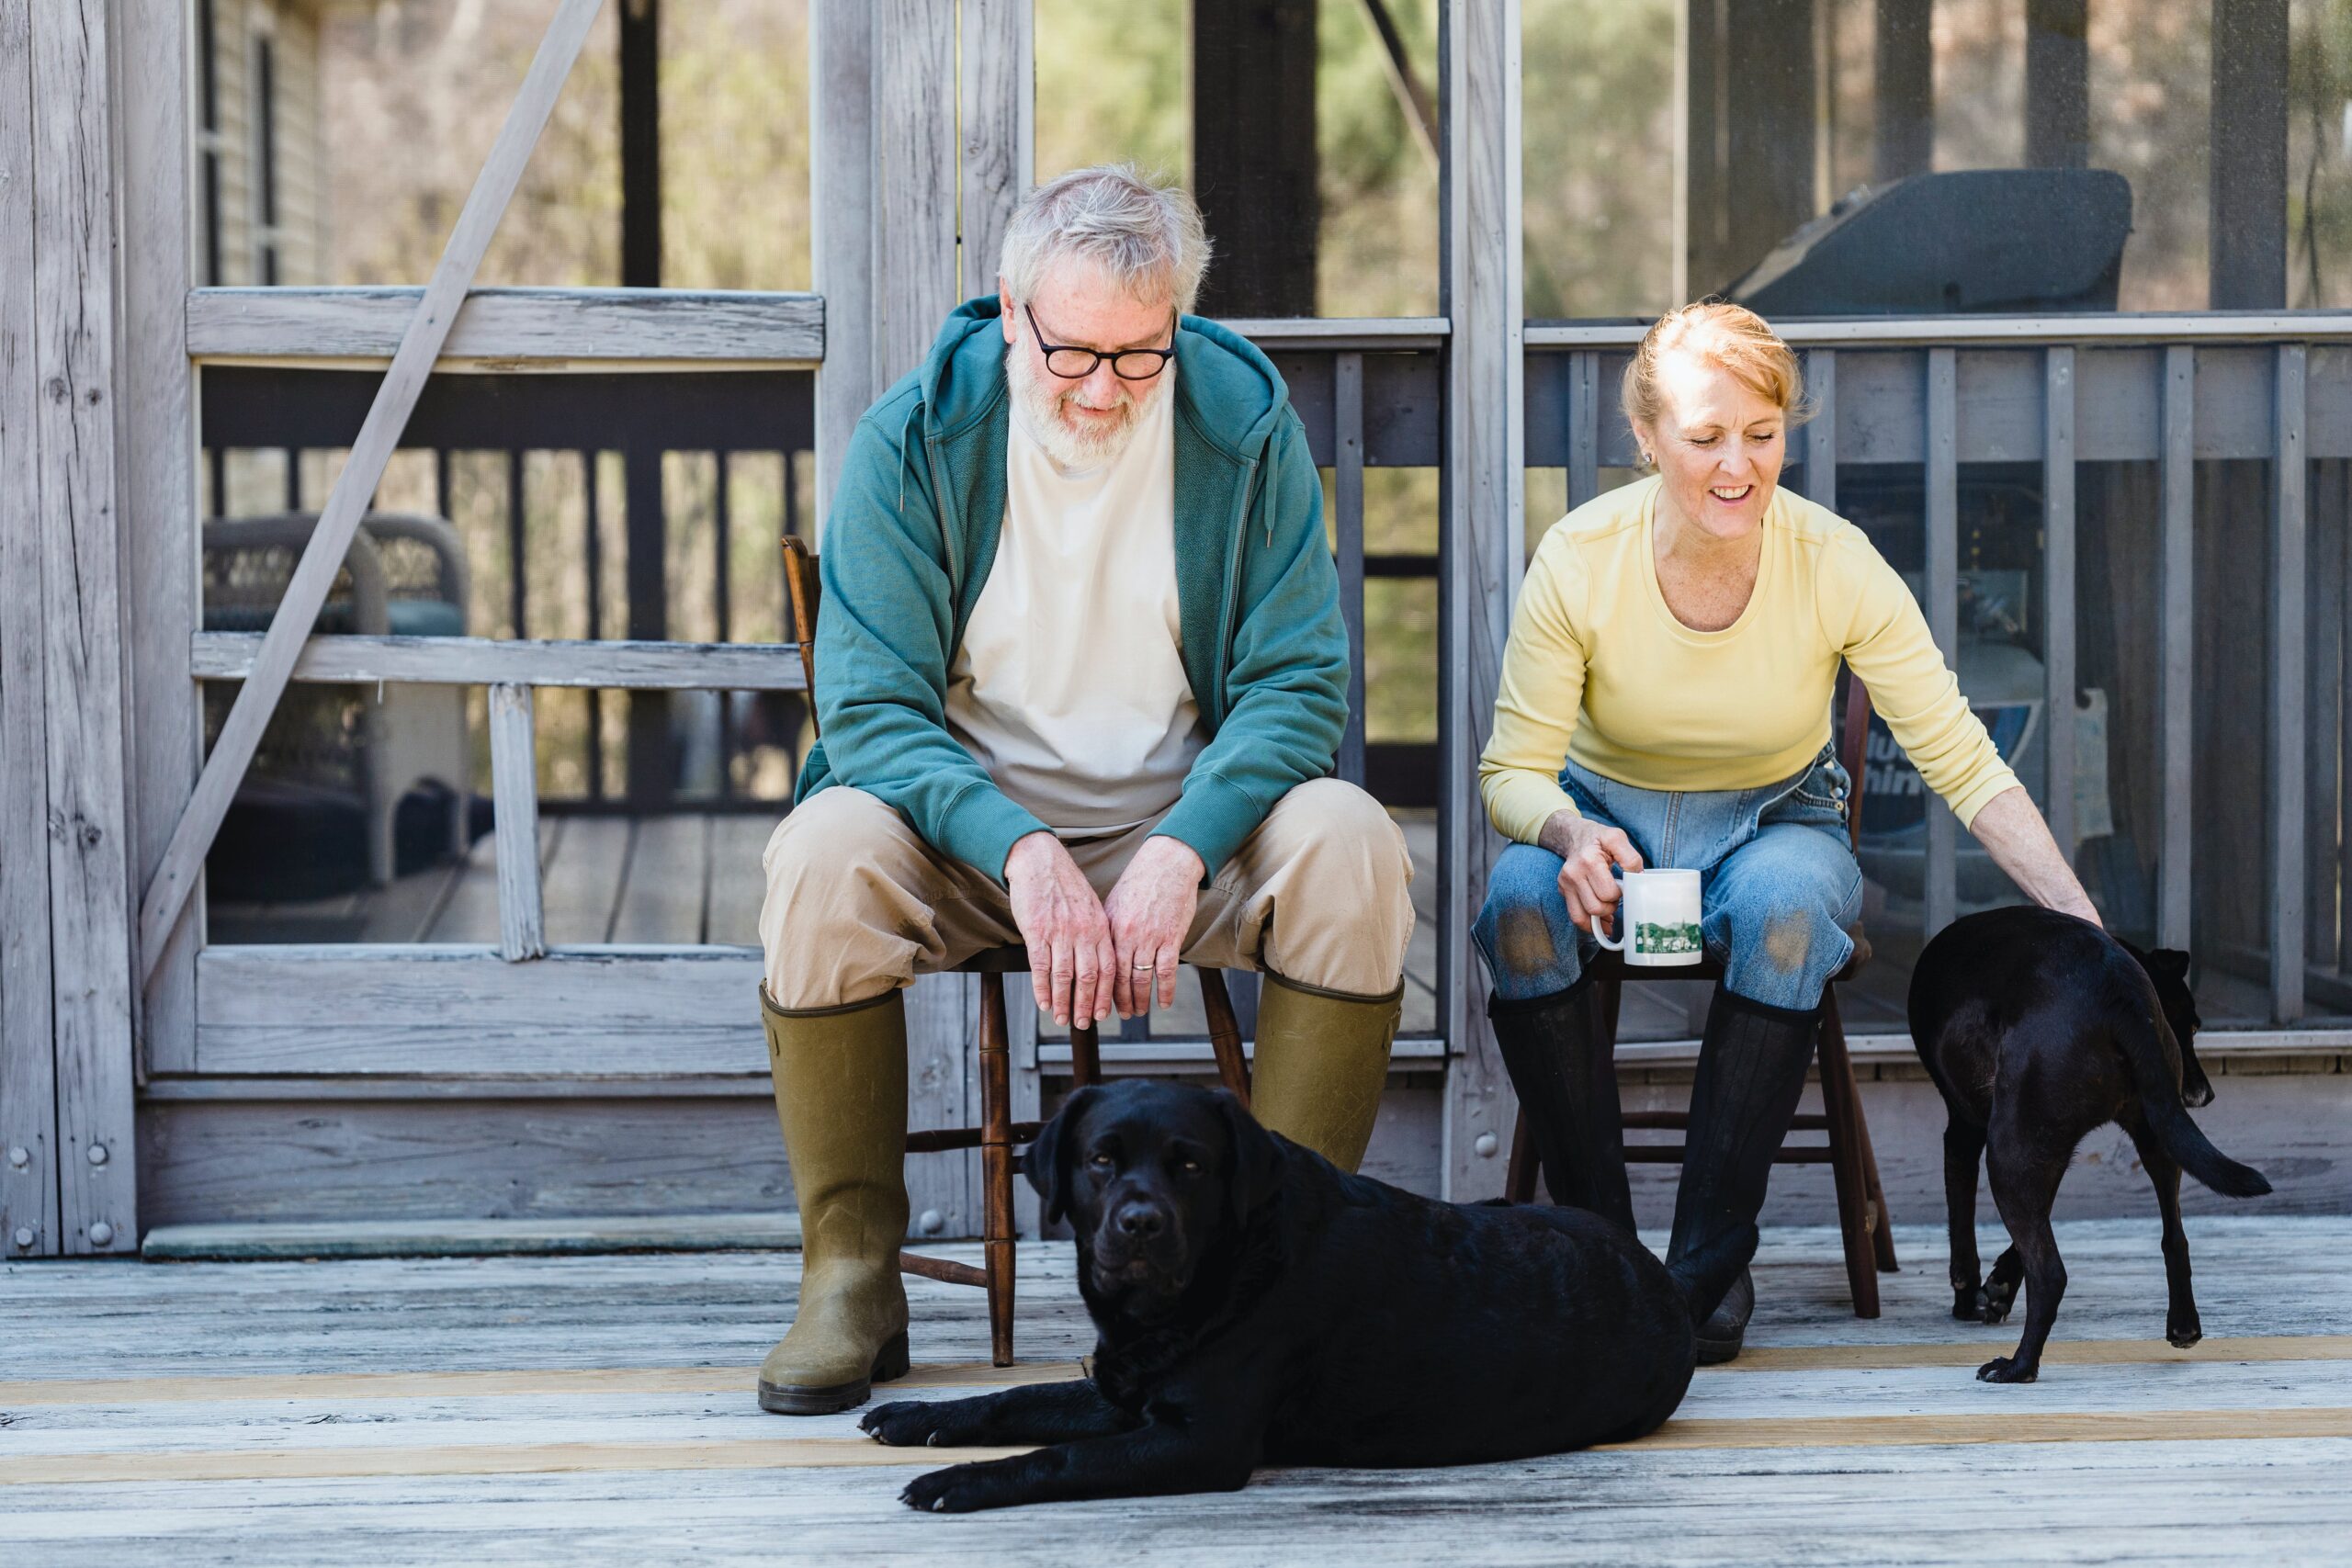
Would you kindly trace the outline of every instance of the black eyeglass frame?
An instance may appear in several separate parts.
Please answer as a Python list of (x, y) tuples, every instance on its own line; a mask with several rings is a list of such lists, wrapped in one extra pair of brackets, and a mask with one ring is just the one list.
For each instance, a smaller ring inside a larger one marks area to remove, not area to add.
[[(1152, 379), (1162, 374), (1177, 352), (1173, 344), (1165, 349), (1134, 348), (1107, 352), (1074, 344), (1048, 344), (1029, 303), (1024, 300), (1022, 307), (1049, 373), (1062, 379), (1085, 379), (1105, 360), (1110, 360), (1115, 377), (1125, 381), (1141, 381)], [(1064, 353), (1088, 355), (1090, 360), (1083, 370), (1073, 373), (1055, 368), (1053, 355)], [(1153, 368), (1144, 375), (1130, 375), (1121, 368), (1120, 362), (1131, 356), (1144, 356), (1154, 360)], [(1177, 318), (1171, 317), (1171, 336), (1177, 326)]]

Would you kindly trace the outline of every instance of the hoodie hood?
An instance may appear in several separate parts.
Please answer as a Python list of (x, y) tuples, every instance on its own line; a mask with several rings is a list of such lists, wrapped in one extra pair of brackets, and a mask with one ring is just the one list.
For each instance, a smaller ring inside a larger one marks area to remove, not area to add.
[[(1177, 333), (1177, 410), (1204, 439), (1236, 462), (1258, 460), (1288, 403), (1287, 386), (1272, 362), (1250, 341), (1212, 321), (1190, 315), (1180, 317)], [(1009, 398), (999, 297), (989, 294), (966, 301), (948, 316), (919, 373), (925, 438), (950, 440), (994, 414)]]

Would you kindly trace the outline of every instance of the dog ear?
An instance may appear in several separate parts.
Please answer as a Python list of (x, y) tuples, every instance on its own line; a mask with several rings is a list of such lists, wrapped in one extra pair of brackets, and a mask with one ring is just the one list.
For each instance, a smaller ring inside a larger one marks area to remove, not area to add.
[(1216, 1090), (1217, 1109), (1227, 1126), (1230, 1158), (1227, 1190), (1230, 1215), (1237, 1228), (1246, 1224), (1250, 1215), (1278, 1190), (1287, 1156), (1281, 1145), (1229, 1090)]
[(1072, 1150), (1069, 1145), (1086, 1111), (1099, 1092), (1096, 1085), (1079, 1088), (1066, 1099), (1053, 1119), (1044, 1125), (1030, 1145), (1023, 1162), (1023, 1173), (1041, 1199), (1046, 1223), (1057, 1223), (1067, 1215), (1072, 1190)]

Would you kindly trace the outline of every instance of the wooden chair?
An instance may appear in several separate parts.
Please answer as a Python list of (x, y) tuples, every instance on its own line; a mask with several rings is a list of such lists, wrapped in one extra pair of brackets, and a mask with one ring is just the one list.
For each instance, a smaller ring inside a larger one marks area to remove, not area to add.
[[(988, 1294), (993, 1364), (1012, 1365), (1015, 1277), (1013, 1154), (1015, 1146), (1035, 1141), (1042, 1123), (1011, 1121), (1009, 1032), (1004, 976), (1030, 970), (1025, 947), (1012, 944), (981, 953), (951, 971), (980, 976), (978, 1050), (982, 1117), (980, 1125), (910, 1132), (905, 1147), (910, 1155), (980, 1149), (982, 1156), (984, 1264), (979, 1267), (901, 1251), (901, 1271), (937, 1280), (984, 1288)], [(796, 536), (782, 539), (787, 590), (808, 687), (811, 724), (816, 725), (815, 632), (820, 592), (816, 556)], [(1249, 1103), (1249, 1075), (1238, 1021), (1221, 972), (1199, 967), (1198, 977), (1218, 1074), (1226, 1088)], [(1101, 1080), (1098, 1031), (1093, 1025), (1072, 1022), (1072, 1082), (1080, 1088)]]
[[(1856, 976), (1871, 956), (1867, 938), (1857, 929), (1853, 954), (1825, 990), (1819, 1027), (1817, 1064), (1825, 1111), (1795, 1115), (1791, 1130), (1826, 1132), (1826, 1145), (1788, 1143), (1776, 1154), (1775, 1164), (1827, 1164), (1832, 1167), (1847, 1271), (1857, 1317), (1880, 1316), (1877, 1272), (1897, 1269), (1888, 1213), (1844, 1034), (1835, 987)], [(1851, 781), (1847, 812), (1849, 844), (1859, 850), (1870, 705), (1866, 688), (1849, 673), (1846, 676), (1839, 754)], [(1631, 977), (1621, 955), (1603, 949), (1590, 964), (1603, 1002), (1603, 1050), (1613, 1054), (1623, 985)], [(1539, 1172), (1523, 1111), (1516, 1126), (1507, 1178), (1507, 1194), (1513, 1202), (1532, 1201)], [(1629, 1112), (1623, 1121), (1628, 1129), (1687, 1131), (1690, 1118), (1686, 1111)], [(1683, 1163), (1684, 1144), (1627, 1144), (1628, 1163)], [(1666, 971), (1645, 970), (1641, 979), (1720, 980), (1723, 966), (1710, 956), (1698, 964)]]

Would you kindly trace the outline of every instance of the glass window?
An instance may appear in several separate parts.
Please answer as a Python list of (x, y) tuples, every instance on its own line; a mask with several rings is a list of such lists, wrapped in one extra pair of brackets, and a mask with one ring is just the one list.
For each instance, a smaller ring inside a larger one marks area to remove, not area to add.
[(1646, 316), (1687, 299), (1720, 292), (1773, 317), (2337, 307), (2352, 294), (2352, 28), (2333, 0), (2230, 0), (2212, 6), (2133, 0), (1526, 0), (1524, 45), (1526, 276), (1531, 317)]
[(1433, 0), (1136, 0), (1114, 7), (1076, 0), (1035, 0), (1035, 165), (1040, 179), (1082, 165), (1124, 159), (1186, 183), (1201, 202), (1216, 248), (1201, 309), (1228, 317), (1430, 315), (1437, 312), (1439, 238), (1435, 107), (1437, 6)]
[[(791, 639), (777, 539), (804, 530), (811, 503), (809, 377), (804, 372), (438, 376), (426, 388), (316, 626), (322, 632), (408, 636), (768, 643)], [(384, 690), (297, 684), (285, 696), (214, 855), (214, 941), (460, 941), (496, 912), (474, 883), (495, 884), (484, 815), (463, 842), (445, 829), (459, 790), (490, 790), (487, 712), (479, 691), (389, 683)], [(547, 690), (537, 694), (538, 784), (545, 816), (577, 825), (573, 844), (602, 846), (679, 811), (710, 817), (707, 832), (732, 844), (738, 812), (773, 825), (813, 737), (798, 693)], [(258, 632), (267, 627), (373, 393), (373, 373), (210, 367), (203, 400), (203, 623), (207, 632)], [(394, 821), (402, 895), (447, 884), (451, 909), (393, 937), (407, 903), (385, 904)], [(733, 931), (741, 867), (734, 853), (712, 858), (711, 921)], [(558, 941), (639, 940), (578, 934), (549, 895), (550, 931)], [(216, 728), (235, 688), (209, 682), (206, 713)]]
[[(367, 6), (292, 5), (281, 0), (198, 0), (198, 276), (213, 284), (415, 284), (429, 276), (554, 11), (551, 0), (381, 0)], [(483, 285), (609, 286), (624, 282), (680, 288), (803, 289), (810, 283), (807, 0), (698, 0), (659, 8), (641, 37), (621, 5), (605, 7), (567, 83), (478, 275)], [(641, 136), (659, 151), (625, 172), (624, 148)]]

